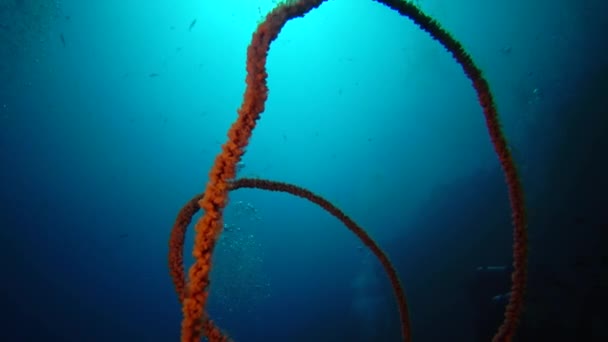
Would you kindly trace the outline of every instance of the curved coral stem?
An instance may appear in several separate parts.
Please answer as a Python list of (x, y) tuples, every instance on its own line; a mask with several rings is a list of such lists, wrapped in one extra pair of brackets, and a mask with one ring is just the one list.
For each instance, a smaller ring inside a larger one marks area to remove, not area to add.
[[(355, 234), (368, 249), (377, 257), (384, 269), (389, 279), (397, 301), (400, 318), (402, 336), (404, 341), (411, 341), (411, 328), (406, 297), (397, 273), (389, 258), (372, 238), (346, 214), (330, 202), (322, 197), (295, 185), (267, 180), (242, 178), (230, 183), (230, 190), (235, 190), (243, 188), (251, 188), (288, 193), (306, 199), (319, 206), (341, 221), (349, 230)], [(183, 263), (183, 248), (186, 230), (189, 223), (198, 210), (197, 202), (204, 196), (202, 194), (194, 197), (181, 209), (172, 230), (170, 238), (169, 267), (179, 299), (184, 297), (184, 287), (185, 279)], [(222, 341), (224, 337), (208, 318), (204, 327), (205, 334), (210, 341)]]
[[(274, 9), (258, 27), (247, 50), (247, 85), (242, 105), (238, 111), (238, 118), (229, 130), (228, 137), (210, 172), (206, 190), (198, 205), (206, 211), (195, 227), (196, 232), (193, 253), (195, 261), (189, 271), (189, 280), (186, 291), (182, 291), (182, 341), (194, 342), (199, 340), (205, 325), (204, 310), (207, 301), (212, 252), (223, 227), (222, 218), (223, 211), (228, 201), (229, 182), (235, 177), (236, 164), (242, 156), (264, 106), (268, 93), (266, 82), (266, 60), (270, 43), (275, 39), (286, 22), (293, 18), (305, 15), (309, 11), (321, 4), (324, 0), (300, 0), (283, 3)], [(402, 0), (375, 0), (410, 18), (421, 28), (442, 44), (462, 67), (466, 75), (472, 82), (485, 117), (490, 138), (501, 165), (507, 182), (512, 213), (513, 231), (513, 267), (511, 294), (505, 313), (505, 318), (493, 341), (510, 340), (514, 335), (523, 309), (524, 293), (527, 277), (527, 226), (523, 190), (514, 162), (501, 129), (495, 104), (487, 82), (483, 76), (481, 71), (473, 62), (460, 43), (431, 18), (423, 13), (412, 4)], [(185, 280), (174, 280), (176, 287), (186, 287)], [(179, 263), (179, 259), (172, 259), (171, 264)]]

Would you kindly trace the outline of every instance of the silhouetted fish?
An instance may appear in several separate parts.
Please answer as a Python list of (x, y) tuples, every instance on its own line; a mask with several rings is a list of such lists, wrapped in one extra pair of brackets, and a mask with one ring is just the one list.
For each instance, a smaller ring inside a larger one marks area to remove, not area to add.
[(159, 76), (159, 74), (155, 73), (150, 73), (149, 76), (150, 78), (154, 78)]
[(63, 47), (65, 48), (66, 47), (66, 43), (63, 33), (60, 34), (60, 39)]
[(189, 31), (191, 31), (195, 25), (197, 21), (196, 17), (191, 23), (189, 27)]

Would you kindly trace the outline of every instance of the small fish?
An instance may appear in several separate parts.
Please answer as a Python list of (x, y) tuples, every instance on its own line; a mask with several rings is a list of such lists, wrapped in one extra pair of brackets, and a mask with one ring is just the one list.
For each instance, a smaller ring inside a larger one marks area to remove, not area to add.
[(120, 235), (119, 238), (125, 238), (129, 236), (127, 233), (124, 233)]
[(65, 48), (66, 47), (66, 43), (65, 38), (63, 34), (64, 33), (60, 33), (60, 40), (62, 44), (62, 46)]
[(189, 31), (192, 31), (193, 28), (196, 24), (197, 20), (196, 18), (194, 19), (193, 20), (189, 26)]
[(159, 76), (159, 74), (157, 73), (150, 73), (149, 76), (150, 78), (154, 78)]
[(236, 173), (240, 173), (240, 171), (242, 171), (245, 167), (246, 166), (245, 162), (241, 161), (236, 164)]

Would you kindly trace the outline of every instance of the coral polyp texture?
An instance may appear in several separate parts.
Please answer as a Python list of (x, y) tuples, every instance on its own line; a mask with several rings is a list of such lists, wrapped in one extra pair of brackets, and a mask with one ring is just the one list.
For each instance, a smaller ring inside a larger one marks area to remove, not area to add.
[[(204, 335), (210, 342), (231, 340), (213, 322), (206, 312), (212, 264), (212, 254), (223, 228), (223, 212), (228, 202), (228, 193), (239, 188), (256, 188), (265, 190), (285, 192), (308, 200), (320, 206), (344, 223), (380, 261), (392, 284), (400, 315), (402, 341), (411, 341), (411, 332), (406, 298), (397, 274), (388, 257), (365, 231), (335, 206), (314, 193), (294, 185), (258, 179), (235, 179), (237, 165), (244, 153), (260, 115), (264, 110), (266, 100), (268, 95), (266, 61), (271, 42), (277, 38), (284, 25), (293, 18), (301, 17), (322, 4), (323, 0), (283, 1), (273, 9), (257, 27), (247, 51), (246, 75), (246, 87), (242, 104), (238, 111), (238, 117), (229, 129), (228, 136), (209, 173), (209, 179), (204, 193), (192, 199), (179, 213), (170, 238), (169, 267), (182, 308), (183, 316), (180, 339), (184, 342), (198, 342)], [(460, 43), (456, 40), (433, 19), (425, 14), (412, 3), (400, 0), (376, 0), (411, 20), (447, 49), (471, 81), (483, 111), (490, 139), (503, 171), (507, 183), (512, 215), (513, 237), (513, 267), (511, 293), (503, 321), (494, 337), (493, 341), (510, 341), (515, 334), (524, 303), (524, 294), (527, 277), (527, 225), (523, 190), (516, 166), (501, 128), (498, 114), (488, 82)], [(195, 225), (195, 235), (193, 251), (194, 263), (190, 268), (186, 280), (183, 261), (184, 235), (192, 217), (201, 208), (204, 214)]]

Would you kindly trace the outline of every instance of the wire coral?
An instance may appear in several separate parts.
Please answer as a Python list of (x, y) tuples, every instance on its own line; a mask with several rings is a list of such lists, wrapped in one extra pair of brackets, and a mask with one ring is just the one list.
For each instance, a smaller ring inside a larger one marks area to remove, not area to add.
[[(341, 210), (322, 197), (295, 185), (267, 180), (258, 179), (242, 178), (229, 183), (230, 190), (235, 190), (243, 188), (252, 188), (271, 191), (288, 193), (308, 200), (316, 204), (344, 223), (347, 228), (356, 235), (367, 248), (377, 257), (384, 269), (389, 279), (396, 298), (400, 315), (401, 333), (405, 340), (409, 341), (411, 337), (409, 314), (406, 297), (396, 270), (387, 256), (378, 245), (366, 232)], [(179, 212), (171, 233), (170, 240), (169, 266), (178, 297), (182, 302), (185, 295), (185, 277), (183, 263), (183, 247), (186, 230), (193, 216), (199, 209), (198, 202), (204, 195), (200, 194), (191, 199)], [(224, 341), (228, 340), (205, 314), (203, 321), (203, 330), (210, 341)]]
[[(191, 219), (191, 213), (194, 209), (192, 200), (180, 213), (177, 220), (186, 226), (174, 229), (171, 236), (170, 268), (182, 306), (183, 318), (181, 330), (182, 342), (197, 342), (203, 334), (211, 341), (223, 341), (228, 340), (213, 324), (204, 311), (208, 296), (209, 276), (212, 264), (212, 253), (223, 227), (223, 211), (228, 202), (228, 192), (240, 183), (231, 181), (236, 177), (236, 166), (243, 154), (265, 104), (268, 94), (266, 64), (267, 55), (270, 45), (287, 21), (302, 16), (322, 4), (325, 0), (300, 0), (281, 3), (266, 16), (265, 20), (258, 25), (247, 51), (246, 86), (243, 102), (238, 111), (238, 117), (228, 131), (228, 138), (210, 171), (208, 184), (198, 204), (205, 212), (195, 226), (195, 239), (193, 253), (195, 260), (189, 271), (189, 283), (183, 277), (183, 257), (173, 252), (183, 246), (183, 231)], [(510, 300), (506, 308), (504, 320), (494, 337), (493, 341), (510, 341), (515, 334), (523, 308), (525, 287), (527, 276), (527, 226), (523, 190), (514, 161), (507, 146), (507, 142), (501, 130), (497, 111), (488, 83), (461, 44), (457, 41), (434, 20), (422, 12), (411, 3), (400, 0), (375, 0), (407, 17), (445, 47), (461, 66), (466, 76), (471, 80), (484, 114), (490, 139), (500, 163), (508, 186), (513, 228), (513, 268)], [(409, 326), (402, 327), (404, 340), (409, 340)], [(263, 183), (256, 183), (255, 186), (263, 187)], [(404, 297), (397, 300), (406, 302)]]

